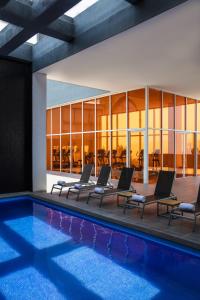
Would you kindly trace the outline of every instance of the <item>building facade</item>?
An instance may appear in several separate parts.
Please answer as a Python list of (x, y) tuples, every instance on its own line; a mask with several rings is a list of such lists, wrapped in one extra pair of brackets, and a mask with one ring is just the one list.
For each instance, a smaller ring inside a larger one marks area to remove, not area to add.
[(192, 176), (200, 174), (200, 101), (153, 88), (143, 88), (140, 89), (113, 94), (100, 97), (73, 102), (47, 109), (47, 129), (46, 133), (47, 145), (47, 170), (52, 171), (72, 173), (81, 173), (84, 164), (93, 163), (94, 165), (93, 175), (98, 176), (99, 172), (101, 166), (107, 164), (112, 166), (112, 178), (118, 178), (122, 167), (127, 166), (131, 166), (135, 168), (134, 180), (138, 182), (155, 182), (159, 169), (170, 170), (176, 170), (176, 177), (188, 176)]

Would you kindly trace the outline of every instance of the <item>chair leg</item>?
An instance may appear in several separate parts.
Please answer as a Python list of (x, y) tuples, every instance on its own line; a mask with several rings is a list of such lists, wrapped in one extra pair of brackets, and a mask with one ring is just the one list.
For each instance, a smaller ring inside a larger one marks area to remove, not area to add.
[(157, 203), (157, 216), (159, 216), (159, 203)]
[(196, 228), (196, 216), (194, 214), (194, 221), (193, 228), (193, 232), (195, 232)]
[(67, 192), (66, 197), (67, 199), (69, 197), (70, 189), (70, 187)]
[(90, 199), (91, 197), (91, 193), (89, 193), (86, 203), (89, 204)]
[(126, 214), (127, 202), (124, 204), (123, 210), (123, 214)]
[(51, 195), (53, 193), (54, 185), (53, 184), (51, 191)]
[(62, 190), (63, 188), (62, 185), (59, 193), (59, 196), (61, 196)]
[(172, 217), (172, 213), (170, 213), (168, 224), (168, 227), (171, 223)]
[(145, 207), (144, 203), (142, 208), (141, 215), (141, 219), (143, 219), (144, 211)]
[(77, 194), (76, 201), (79, 201), (80, 191), (80, 189)]
[(100, 202), (99, 207), (101, 208), (103, 200), (103, 196), (100, 197)]
[(117, 195), (117, 207), (119, 207), (119, 195)]

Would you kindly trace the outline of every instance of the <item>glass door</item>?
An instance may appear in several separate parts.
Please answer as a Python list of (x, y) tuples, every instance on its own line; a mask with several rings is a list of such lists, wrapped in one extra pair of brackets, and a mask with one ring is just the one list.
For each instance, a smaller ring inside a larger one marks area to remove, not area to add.
[(143, 183), (143, 178), (144, 158), (144, 131), (139, 130), (135, 129), (128, 132), (129, 147), (129, 151), (128, 164), (129, 165), (135, 169), (134, 176), (134, 181), (137, 182)]
[(196, 150), (195, 152), (196, 146), (195, 147), (196, 143), (195, 142), (196, 138), (195, 133), (186, 133), (185, 136), (185, 176), (194, 176), (196, 172), (195, 171), (195, 166)]
[(196, 149), (195, 142), (196, 138), (195, 133), (189, 132), (176, 132), (175, 135), (176, 139), (175, 137), (176, 161), (176, 175), (177, 177), (190, 176), (194, 176), (195, 174), (196, 154), (195, 147)]
[(175, 135), (175, 150), (176, 156), (175, 154), (176, 168), (176, 177), (183, 177), (185, 173), (185, 138), (185, 133), (183, 132), (176, 132)]

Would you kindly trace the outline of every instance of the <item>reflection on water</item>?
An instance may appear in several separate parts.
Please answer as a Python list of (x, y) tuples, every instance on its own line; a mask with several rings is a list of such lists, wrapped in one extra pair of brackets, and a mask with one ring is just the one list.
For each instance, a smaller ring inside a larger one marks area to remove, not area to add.
[(103, 299), (130, 300), (137, 300), (194, 299), (199, 299), (200, 260), (197, 256), (133, 235), (106, 227), (81, 218), (40, 205), (27, 200), (13, 202), (1, 203), (0, 208), (0, 299), (18, 299), (22, 300), (33, 299), (41, 300), (48, 299), (99, 300)]
[(132, 235), (105, 227), (91, 222), (81, 218), (35, 204), (34, 205), (34, 214), (41, 218), (58, 230), (70, 236), (75, 243), (90, 247), (97, 252), (128, 269), (155, 280), (162, 281), (162, 277), (166, 285), (165, 277), (173, 281), (173, 282), (182, 284), (186, 287), (197, 289), (198, 285), (198, 279), (200, 275), (200, 259), (189, 254), (161, 244)]

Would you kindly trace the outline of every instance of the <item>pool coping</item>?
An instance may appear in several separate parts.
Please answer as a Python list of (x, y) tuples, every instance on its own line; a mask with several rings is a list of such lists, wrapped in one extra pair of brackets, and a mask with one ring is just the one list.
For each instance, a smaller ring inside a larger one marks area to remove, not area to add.
[(74, 206), (69, 202), (63, 203), (54, 199), (51, 199), (48, 195), (43, 193), (26, 192), (24, 193), (6, 194), (0, 196), (0, 201), (6, 198), (10, 198), (23, 197), (25, 196), (51, 204), (61, 208), (67, 209), (84, 215), (90, 217), (94, 218), (100, 221), (104, 221), (114, 225), (118, 225), (124, 228), (135, 230), (142, 233), (151, 235), (153, 237), (163, 240), (163, 241), (175, 243), (195, 250), (200, 250), (200, 243), (182, 238), (179, 236), (175, 236), (154, 228), (150, 228), (141, 224), (132, 224), (124, 219), (118, 219), (115, 217), (109, 215), (109, 211), (107, 215), (92, 211), (80, 207)]

